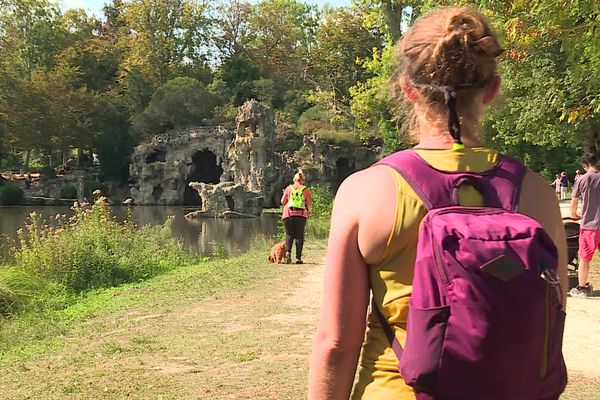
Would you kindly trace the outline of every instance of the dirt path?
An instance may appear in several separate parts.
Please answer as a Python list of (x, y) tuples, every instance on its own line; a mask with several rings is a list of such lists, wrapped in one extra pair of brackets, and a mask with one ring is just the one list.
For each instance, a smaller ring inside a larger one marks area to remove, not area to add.
[[(152, 300), (152, 306), (144, 306), (92, 320), (68, 338), (66, 346), (57, 353), (15, 366), (0, 374), (0, 397), (6, 399), (253, 399), (300, 400), (306, 398), (306, 383), (311, 344), (318, 321), (322, 299), (323, 249), (314, 249), (306, 265), (264, 266), (276, 272), (269, 281), (257, 282), (236, 292), (218, 294), (207, 300), (196, 301), (191, 293), (178, 293), (176, 302), (171, 301), (173, 296)], [(594, 365), (600, 357), (600, 301), (571, 299), (565, 335), (565, 355), (571, 375), (571, 382), (564, 399), (600, 400), (600, 372)]]

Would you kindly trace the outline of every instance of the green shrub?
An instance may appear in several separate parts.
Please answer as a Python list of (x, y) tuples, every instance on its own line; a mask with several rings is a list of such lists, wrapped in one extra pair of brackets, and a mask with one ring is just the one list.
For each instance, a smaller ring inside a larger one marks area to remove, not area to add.
[(307, 223), (306, 230), (306, 234), (308, 238), (315, 238), (319, 239), (323, 238), (327, 238), (329, 234), (330, 224), (330, 219), (320, 218), (311, 218)]
[(311, 187), (313, 206), (311, 211), (310, 218), (307, 224), (307, 233), (309, 237), (324, 238), (328, 237), (332, 209), (333, 205), (333, 196), (331, 191), (326, 187), (318, 185)]
[(99, 190), (101, 191), (103, 195), (108, 195), (106, 186), (102, 183), (95, 180), (85, 180), (84, 183), (84, 190), (83, 188), (84, 193), (83, 195), (88, 198), (92, 198), (93, 194), (94, 191)]
[(12, 315), (19, 311), (31, 301), (40, 290), (41, 284), (40, 280), (31, 275), (17, 269), (0, 266), (0, 316), (7, 316)]
[(306, 161), (312, 159), (312, 153), (309, 147), (305, 146), (302, 146), (297, 152), (296, 154), (300, 160)]
[(56, 172), (53, 167), (48, 166), (43, 168), (42, 168), (40, 172), (40, 180), (43, 182), (56, 178)]
[(313, 134), (317, 129), (335, 129), (335, 126), (331, 122), (331, 116), (329, 111), (324, 106), (318, 105), (310, 108), (303, 112), (298, 121), (298, 126), (302, 134), (307, 135)]
[(0, 205), (13, 205), (20, 204), (23, 198), (24, 193), (22, 189), (15, 187), (11, 185), (5, 184), (0, 187)]
[(311, 190), (313, 205), (311, 213), (312, 216), (318, 218), (323, 218), (330, 219), (333, 205), (333, 197), (332, 193), (330, 189), (321, 185), (317, 185), (311, 188)]
[(73, 185), (65, 185), (61, 190), (61, 198), (66, 199), (77, 199), (77, 188)]
[(170, 219), (161, 227), (145, 226), (141, 227), (135, 226), (130, 219), (118, 223), (102, 196), (93, 206), (74, 206), (74, 217), (59, 216), (48, 221), (42, 221), (38, 214), (32, 213), (28, 224), (25, 229), (19, 231), (18, 245), (12, 252), (15, 268), (30, 274), (61, 285), (72, 291), (78, 292), (90, 289), (118, 285), (123, 283), (140, 281), (190, 261), (190, 257), (171, 236)]
[(224, 243), (217, 243), (215, 247), (213, 248), (211, 256), (212, 259), (225, 259), (229, 258), (229, 253)]
[(316, 137), (324, 141), (331, 143), (338, 144), (342, 144), (346, 143), (358, 145), (362, 143), (361, 136), (357, 133), (352, 131), (341, 129), (327, 129), (319, 128), (314, 131), (313, 134)]
[(317, 120), (325, 122), (330, 122), (330, 112), (325, 106), (321, 105), (316, 105), (305, 110), (300, 116), (298, 120), (298, 124), (300, 125), (310, 120)]

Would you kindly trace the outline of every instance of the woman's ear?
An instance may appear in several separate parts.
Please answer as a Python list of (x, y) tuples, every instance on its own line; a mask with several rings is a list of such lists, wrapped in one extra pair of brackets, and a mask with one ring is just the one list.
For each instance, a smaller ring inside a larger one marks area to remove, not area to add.
[(400, 86), (404, 94), (408, 100), (409, 102), (414, 103), (418, 101), (419, 97), (419, 93), (417, 89), (410, 83), (406, 76), (401, 76), (400, 79)]
[(485, 93), (483, 99), (483, 104), (486, 105), (490, 104), (496, 97), (499, 91), (499, 90), (501, 83), (501, 78), (497, 75), (495, 75), (493, 79)]

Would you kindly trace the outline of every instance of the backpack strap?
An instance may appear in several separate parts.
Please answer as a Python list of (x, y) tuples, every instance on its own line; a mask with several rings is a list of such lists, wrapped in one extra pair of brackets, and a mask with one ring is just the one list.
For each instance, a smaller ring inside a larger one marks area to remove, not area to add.
[(508, 210), (517, 211), (522, 182), (527, 168), (519, 161), (509, 156), (499, 155), (497, 164), (488, 171), (478, 173), (472, 172), (452, 172), (437, 170), (426, 162), (414, 150), (405, 150), (393, 154), (379, 161), (376, 165), (386, 165), (395, 169), (415, 191), (428, 209), (432, 209), (459, 205), (458, 192), (460, 186), (464, 184), (471, 185), (483, 195), (485, 206), (502, 208)]

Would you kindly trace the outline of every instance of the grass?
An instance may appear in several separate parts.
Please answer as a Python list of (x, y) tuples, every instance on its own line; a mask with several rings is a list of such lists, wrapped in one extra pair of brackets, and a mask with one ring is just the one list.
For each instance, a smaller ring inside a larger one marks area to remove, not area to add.
[(140, 306), (151, 308), (170, 303), (173, 307), (180, 301), (188, 300), (190, 296), (198, 300), (237, 288), (255, 279), (267, 277), (266, 270), (259, 268), (267, 250), (267, 244), (264, 240), (256, 245), (256, 249), (242, 257), (228, 260), (221, 259), (172, 270), (156, 278), (140, 283), (134, 283), (103, 289), (99, 289), (79, 294), (74, 294), (63, 291), (59, 286), (55, 287), (56, 293), (50, 297), (60, 304), (69, 304), (63, 308), (46, 304), (35, 309), (12, 318), (0, 320), (0, 365), (21, 362), (60, 348), (66, 344), (64, 338), (70, 336), (73, 328), (82, 322), (90, 319)]
[[(324, 241), (307, 241), (306, 265), (273, 265), (265, 261), (270, 241), (262, 240), (247, 254), (238, 258), (214, 260), (172, 270), (143, 282), (81, 294), (68, 308), (43, 314), (25, 313), (0, 324), (0, 399), (96, 399), (269, 399), (298, 400), (306, 398), (307, 363), (320, 305), (320, 275), (311, 273), (311, 264), (323, 257)], [(571, 372), (568, 387), (561, 400), (600, 399), (600, 380)], [(594, 283), (600, 275), (594, 273)]]
[[(50, 315), (54, 312), (60, 313), (89, 296), (95, 298), (98, 289), (118, 286), (125, 283), (139, 283), (151, 277), (179, 267), (193, 263), (196, 259), (185, 252), (179, 243), (172, 238), (169, 220), (161, 227), (134, 226), (130, 217), (124, 222), (117, 221), (102, 196), (95, 204), (88, 206), (74, 204), (74, 217), (68, 218), (59, 214), (47, 221), (41, 219), (38, 214), (32, 212), (25, 229), (19, 230), (17, 244), (12, 248), (8, 265), (0, 266), (0, 318), (13, 318), (25, 311), (30, 316), (18, 319), (25, 320), (33, 315)], [(51, 325), (41, 328), (52, 331), (57, 328)], [(222, 250), (219, 254), (223, 259), (226, 255)], [(39, 327), (44, 324), (32, 324)]]
[[(32, 398), (39, 399), (88, 399), (92, 398), (177, 399), (189, 398), (298, 399), (306, 396), (306, 361), (318, 312), (311, 313), (308, 319), (301, 317), (289, 290), (306, 274), (306, 266), (276, 265), (267, 262), (266, 256), (270, 242), (264, 239), (254, 250), (241, 257), (224, 260), (215, 260), (176, 269), (138, 284), (129, 284), (87, 293), (66, 309), (40, 315), (25, 313), (11, 320), (4, 320), (0, 328), (0, 396), (4, 399)], [(321, 258), (324, 242), (313, 242), (307, 245), (307, 262)], [(302, 295), (302, 300), (319, 305), (319, 300)], [(235, 371), (235, 379), (231, 379), (231, 371)]]

